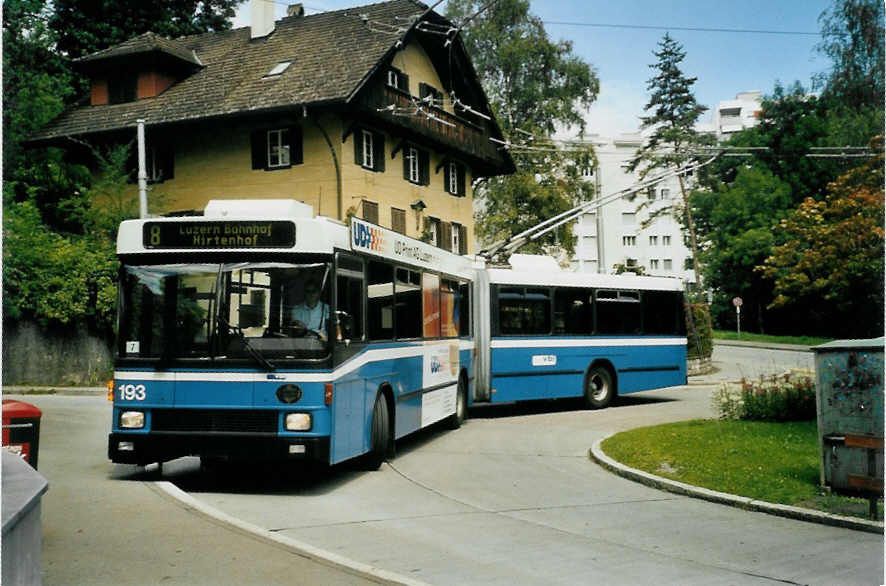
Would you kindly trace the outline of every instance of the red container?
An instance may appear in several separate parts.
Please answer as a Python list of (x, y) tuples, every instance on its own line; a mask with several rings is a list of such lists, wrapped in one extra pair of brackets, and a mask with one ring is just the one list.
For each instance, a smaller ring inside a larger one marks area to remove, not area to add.
[(15, 400), (2, 400), (2, 448), (20, 456), (35, 469), (37, 468), (41, 411), (33, 405)]

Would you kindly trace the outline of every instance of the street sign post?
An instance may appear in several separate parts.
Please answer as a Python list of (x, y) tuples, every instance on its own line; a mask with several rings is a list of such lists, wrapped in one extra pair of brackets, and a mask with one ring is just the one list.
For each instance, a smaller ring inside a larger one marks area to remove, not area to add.
[(741, 307), (744, 301), (739, 297), (734, 297), (732, 300), (733, 305), (735, 306), (737, 317), (737, 333), (740, 338), (741, 331), (740, 327)]

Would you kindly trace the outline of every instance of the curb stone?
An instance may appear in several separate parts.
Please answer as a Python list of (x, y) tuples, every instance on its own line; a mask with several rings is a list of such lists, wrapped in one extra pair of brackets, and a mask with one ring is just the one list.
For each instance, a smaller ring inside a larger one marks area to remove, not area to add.
[(229, 515), (195, 498), (168, 481), (156, 481), (152, 484), (158, 490), (193, 512), (229, 526), (233, 529), (284, 547), (298, 555), (332, 567), (338, 568), (377, 583), (406, 586), (431, 586), (414, 578), (408, 577), (342, 556), (257, 526)]
[(767, 502), (711, 490), (664, 478), (622, 464), (607, 456), (601, 449), (602, 442), (616, 434), (611, 433), (593, 444), (589, 452), (589, 458), (609, 471), (623, 477), (657, 489), (752, 511), (761, 512), (793, 519), (879, 534), (884, 534), (884, 523), (857, 518), (838, 515), (792, 506)]

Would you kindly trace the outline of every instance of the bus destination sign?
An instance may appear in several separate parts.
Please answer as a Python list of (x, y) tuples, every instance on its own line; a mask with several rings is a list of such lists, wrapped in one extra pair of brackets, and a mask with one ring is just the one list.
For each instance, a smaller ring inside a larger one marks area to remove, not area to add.
[(295, 245), (295, 224), (290, 221), (215, 220), (214, 221), (170, 222), (148, 221), (143, 226), (143, 243), (146, 249), (242, 249), (287, 248)]

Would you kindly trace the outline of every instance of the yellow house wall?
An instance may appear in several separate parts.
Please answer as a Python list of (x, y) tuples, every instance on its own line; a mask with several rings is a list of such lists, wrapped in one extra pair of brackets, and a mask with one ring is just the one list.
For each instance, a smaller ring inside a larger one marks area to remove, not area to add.
[[(466, 168), (466, 197), (455, 197), (444, 191), (444, 167), (435, 171), (447, 153), (430, 151), (430, 184), (426, 186), (415, 185), (403, 178), (402, 148), (392, 160), (391, 153), (402, 139), (385, 131), (385, 172), (372, 172), (356, 164), (354, 158), (353, 131), (342, 144), (342, 134), (353, 122), (330, 114), (320, 116), (318, 121), (330, 138), (341, 169), (342, 189), (341, 215), (339, 210), (335, 169), (329, 146), (317, 126), (308, 119), (294, 119), (274, 124), (221, 123), (204, 129), (180, 133), (175, 144), (175, 166), (173, 179), (150, 186), (149, 211), (153, 214), (186, 210), (202, 210), (210, 199), (294, 199), (312, 206), (315, 214), (344, 219), (349, 211), (362, 218), (362, 200), (379, 203), (379, 224), (391, 228), (391, 207), (405, 210), (407, 235), (418, 238), (423, 230), (424, 218), (432, 217), (466, 226), (468, 251), (473, 250), (473, 200), (471, 186), (471, 170)], [(300, 124), (303, 134), (303, 163), (286, 169), (268, 171), (251, 169), (251, 132), (260, 128), (285, 127)], [(419, 46), (409, 45), (394, 58), (394, 66), (409, 74), (411, 94), (418, 95), (418, 83), (425, 82), (441, 90), (442, 84), (425, 52)], [(420, 216), (409, 205), (421, 199), (427, 207)]]

